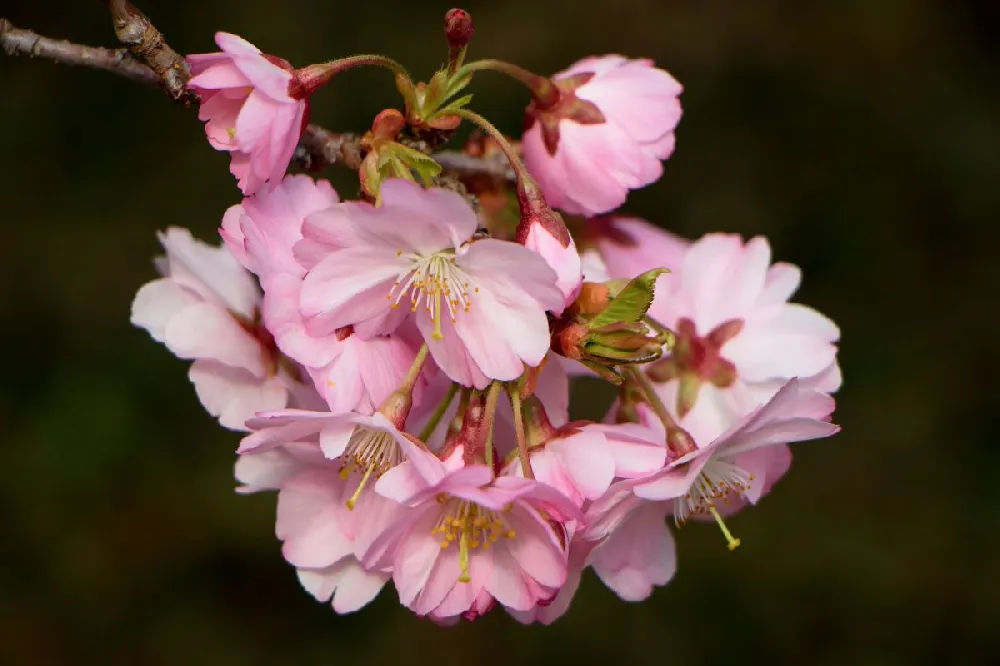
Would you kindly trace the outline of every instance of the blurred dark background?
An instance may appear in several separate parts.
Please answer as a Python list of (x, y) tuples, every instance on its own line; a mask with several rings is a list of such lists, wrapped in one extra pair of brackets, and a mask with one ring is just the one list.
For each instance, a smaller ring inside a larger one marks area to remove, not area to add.
[[(995, 663), (1000, 654), (1000, 425), (998, 421), (997, 250), (1000, 239), (1000, 6), (993, 0), (755, 0), (751, 2), (469, 0), (478, 27), (471, 57), (499, 57), (548, 74), (587, 54), (613, 52), (654, 58), (686, 86), (678, 147), (661, 182), (632, 196), (626, 209), (689, 237), (718, 229), (770, 237), (777, 259), (801, 264), (806, 278), (798, 297), (840, 323), (845, 380), (836, 417), (845, 430), (832, 440), (799, 445), (792, 472), (759, 507), (732, 521), (745, 545), (729, 554), (713, 526), (691, 526), (680, 532), (678, 576), (644, 604), (623, 603), (589, 574), (569, 613), (552, 627), (522, 627), (500, 613), (448, 630), (414, 618), (389, 590), (360, 614), (340, 618), (301, 590), (273, 535), (274, 495), (239, 497), (233, 492), (232, 467), (238, 435), (221, 430), (201, 408), (186, 378), (187, 366), (128, 323), (131, 298), (154, 274), (155, 230), (179, 224), (212, 241), (224, 209), (239, 200), (225, 155), (210, 150), (194, 114), (175, 107), (157, 92), (104, 73), (0, 56), (0, 350), (0, 534), (0, 664), (74, 664), (529, 664), (570, 661), (691, 666), (732, 663), (863, 665)], [(440, 24), (451, 2), (332, 2), (328, 0), (147, 0), (139, 3), (181, 53), (214, 51), (213, 31), (228, 29), (299, 66), (357, 52), (386, 52), (426, 76), (446, 57)], [(1, 0), (0, 12), (17, 26), (90, 44), (116, 45), (106, 11), (98, 2)], [(335, 130), (363, 130), (377, 111), (398, 101), (385, 71), (348, 72), (318, 96), (313, 119)], [(474, 85), (476, 108), (512, 134), (519, 131), (525, 94), (503, 77), (482, 75)], [(330, 172), (336, 184), (350, 183), (350, 173)]]

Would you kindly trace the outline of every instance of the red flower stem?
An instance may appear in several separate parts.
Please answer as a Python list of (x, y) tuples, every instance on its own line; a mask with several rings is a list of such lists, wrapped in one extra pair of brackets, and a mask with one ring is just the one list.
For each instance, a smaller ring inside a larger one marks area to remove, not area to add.
[(333, 76), (349, 69), (364, 66), (379, 66), (389, 69), (398, 77), (402, 77), (409, 81), (410, 77), (405, 68), (393, 59), (377, 54), (360, 54), (322, 63), (309, 65), (296, 70), (289, 86), (289, 92), (290, 96), (300, 99), (306, 98), (331, 80)]
[(493, 59), (484, 59), (468, 63), (456, 70), (456, 76), (477, 71), (495, 71), (506, 75), (518, 81), (527, 87), (536, 101), (537, 106), (543, 109), (552, 107), (558, 102), (560, 95), (558, 88), (550, 79), (533, 73), (519, 66), (504, 61)]

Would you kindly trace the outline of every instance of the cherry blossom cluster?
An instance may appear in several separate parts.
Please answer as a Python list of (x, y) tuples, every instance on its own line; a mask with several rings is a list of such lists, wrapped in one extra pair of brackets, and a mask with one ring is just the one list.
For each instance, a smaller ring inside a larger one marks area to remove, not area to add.
[[(801, 280), (799, 268), (772, 260), (768, 241), (715, 232), (690, 242), (618, 211), (629, 191), (656, 182), (674, 148), (681, 85), (651, 62), (614, 55), (587, 58), (548, 78), (497, 60), (464, 61), (473, 26), (467, 13), (454, 9), (446, 16), (449, 62), (426, 83), (414, 83), (404, 68), (383, 56), (355, 56), (297, 69), (232, 34), (217, 34), (218, 53), (188, 56), (209, 143), (231, 155), (231, 169), (245, 197), (221, 216), (221, 244), (204, 243), (178, 227), (160, 234), (159, 278), (139, 289), (131, 320), (190, 366), (189, 376), (201, 403), (225, 428), (242, 432), (235, 471), (240, 493), (277, 492), (276, 534), (304, 589), (342, 614), (367, 605), (391, 579), (401, 603), (418, 615), (444, 624), (473, 619), (499, 605), (519, 621), (550, 623), (565, 612), (587, 567), (624, 600), (640, 601), (671, 580), (676, 568), (674, 532), (690, 521), (716, 524), (730, 550), (740, 545), (726, 519), (765, 496), (791, 466), (790, 443), (832, 436), (833, 393), (840, 387), (836, 325), (814, 309), (789, 302)], [(309, 114), (309, 98), (346, 68), (373, 64), (391, 69), (404, 107), (380, 112), (364, 137), (357, 198), (344, 200), (327, 181), (286, 173)], [(472, 96), (462, 94), (477, 71), (508, 73), (531, 92), (523, 136), (513, 141), (468, 107)], [(504, 155), (516, 178), (460, 178), (441, 169), (431, 148), (444, 144), (464, 120), (479, 130), (465, 146), (470, 155)], [(605, 414), (570, 422), (570, 382), (588, 377), (612, 382), (619, 396)]]

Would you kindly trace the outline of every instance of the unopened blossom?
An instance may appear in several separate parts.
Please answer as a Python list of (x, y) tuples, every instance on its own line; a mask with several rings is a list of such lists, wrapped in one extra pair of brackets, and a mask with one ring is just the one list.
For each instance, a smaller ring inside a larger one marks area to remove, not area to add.
[(767, 240), (759, 236), (745, 243), (738, 235), (709, 234), (690, 245), (670, 274), (661, 275), (649, 315), (676, 333), (676, 341), (668, 356), (646, 368), (666, 405), (699, 442), (718, 436), (756, 406), (768, 400), (789, 378), (798, 377), (804, 385), (829, 393), (839, 389), (841, 378), (836, 358), (839, 330), (831, 320), (808, 306), (787, 302), (799, 285), (801, 273), (797, 267), (784, 263), (770, 264), (771, 252)]
[(559, 92), (553, 103), (534, 101), (527, 111), (527, 128), (522, 141), (525, 164), (538, 182), (550, 204), (573, 214), (596, 215), (615, 209), (625, 202), (629, 190), (643, 187), (657, 180), (663, 172), (661, 161), (669, 157), (674, 149), (674, 130), (681, 117), (680, 95), (683, 88), (672, 76), (648, 60), (630, 60), (618, 55), (585, 58), (552, 78)]
[(324, 211), (325, 218), (304, 226), (303, 252), (325, 251), (305, 275), (299, 304), (311, 336), (334, 336), (337, 330), (350, 326), (363, 337), (391, 333), (411, 314), (438, 366), (456, 382), (483, 389), (491, 379), (512, 380), (522, 375), (525, 365), (537, 367), (549, 348), (549, 326), (545, 311), (560, 311), (564, 299), (556, 284), (556, 275), (541, 256), (517, 244), (488, 238), (473, 238), (478, 224), (473, 210), (459, 194), (445, 189), (424, 189), (409, 180), (391, 179), (382, 184), (380, 207), (361, 202), (340, 203)]
[[(297, 259), (293, 249), (302, 239), (303, 224), (312, 215), (320, 215), (340, 200), (327, 180), (314, 180), (305, 174), (285, 177), (277, 186), (263, 191), (230, 208), (224, 216), (220, 232), (233, 254), (249, 270), (258, 275), (263, 291), (262, 320), (281, 352), (302, 365), (331, 410), (372, 412), (398, 386), (413, 362), (419, 343), (419, 336), (404, 326), (390, 335), (362, 339), (349, 328), (339, 330), (332, 336), (311, 336), (307, 330), (298, 303), (306, 268)], [(417, 399), (424, 383), (422, 378), (417, 387)]]
[(367, 566), (377, 568), (391, 567), (400, 601), (419, 615), (440, 620), (476, 612), (489, 597), (511, 610), (526, 611), (553, 598), (566, 580), (567, 555), (566, 536), (559, 522), (580, 517), (572, 501), (551, 487), (536, 481), (503, 476), (494, 479), (490, 468), (481, 464), (466, 464), (456, 455), (443, 461), (416, 444), (404, 443), (408, 461), (386, 473), (377, 483), (376, 492), (405, 506), (405, 511), (374, 542), (362, 561)]
[(186, 56), (193, 76), (187, 86), (201, 96), (200, 119), (206, 122), (205, 129), (209, 142), (215, 149), (231, 152), (231, 172), (238, 179), (240, 190), (249, 195), (258, 191), (268, 182), (275, 184), (284, 176), (304, 127), (308, 110), (306, 100), (292, 97), (288, 91), (294, 72), (288, 63), (262, 53), (253, 45), (236, 35), (220, 32), (215, 37), (221, 52)]
[(564, 296), (564, 303), (567, 307), (575, 300), (580, 290), (583, 279), (582, 264), (575, 242), (561, 216), (550, 207), (538, 187), (532, 183), (520, 183), (518, 189), (518, 197), (521, 219), (516, 230), (515, 239), (521, 244), (541, 255), (555, 272), (557, 277), (557, 286)]
[(193, 238), (188, 230), (171, 228), (158, 236), (167, 254), (156, 262), (162, 277), (143, 286), (133, 301), (131, 319), (133, 324), (145, 329), (179, 358), (193, 360), (189, 376), (203, 405), (225, 427), (242, 431), (246, 420), (258, 411), (280, 409), (289, 403), (306, 404), (315, 399), (314, 390), (300, 381), (301, 370), (280, 356), (268, 331), (260, 325), (258, 307), (259, 293), (251, 275), (244, 270), (225, 247), (213, 247)]

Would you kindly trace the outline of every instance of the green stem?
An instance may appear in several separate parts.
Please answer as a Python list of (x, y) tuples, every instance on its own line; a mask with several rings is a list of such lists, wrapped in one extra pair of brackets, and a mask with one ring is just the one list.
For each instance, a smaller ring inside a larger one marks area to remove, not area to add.
[(663, 424), (665, 430), (677, 427), (677, 423), (669, 413), (661, 399), (659, 397), (652, 382), (641, 369), (633, 365), (629, 365), (626, 370), (629, 375), (640, 388), (646, 401)]
[(550, 79), (533, 73), (519, 66), (504, 61), (493, 59), (484, 59), (468, 63), (456, 70), (456, 77), (477, 71), (495, 71), (506, 75), (518, 81), (527, 87), (535, 99), (538, 106), (543, 109), (549, 108), (557, 103), (560, 96), (559, 89)]
[(486, 462), (495, 475), (495, 469), (493, 459), (493, 448), (494, 422), (499, 393), (502, 385), (498, 382), (493, 382), (488, 389), (485, 408), (485, 423), (486, 433), (485, 452)]
[(424, 442), (428, 440), (436, 429), (459, 389), (459, 384), (453, 383), (444, 398), (439, 404), (420, 434), (419, 439)]
[(453, 80), (457, 73), (462, 67), (467, 51), (467, 45), (451, 52), (449, 56), (449, 62), (448, 69), (449, 75)]
[(454, 114), (468, 120), (476, 125), (497, 142), (498, 145), (507, 158), (515, 174), (517, 181), (525, 186), (537, 187), (537, 186), (511, 144), (499, 130), (482, 115), (465, 108), (455, 110)]
[(425, 342), (420, 348), (400, 388), (400, 390), (411, 394), (413, 390), (429, 354), (429, 346)]
[(518, 447), (518, 454), (520, 459), (524, 477), (530, 479), (534, 479), (533, 472), (530, 463), (525, 430), (522, 409), (522, 402), (520, 394), (517, 390), (509, 391), (514, 418), (515, 433)]

